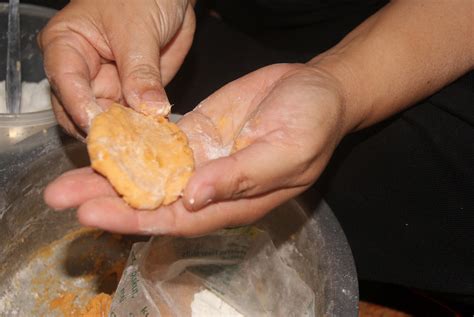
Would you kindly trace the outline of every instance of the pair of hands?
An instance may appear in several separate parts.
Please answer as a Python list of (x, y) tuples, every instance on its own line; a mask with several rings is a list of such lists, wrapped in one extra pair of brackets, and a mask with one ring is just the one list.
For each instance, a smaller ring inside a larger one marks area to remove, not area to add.
[[(174, 203), (151, 212), (132, 209), (118, 196), (106, 179), (87, 168), (67, 172), (51, 183), (45, 191), (45, 201), (56, 210), (77, 207), (80, 223), (122, 233), (196, 235), (206, 233), (220, 228), (253, 222), (278, 205), (302, 192), (314, 182), (323, 170), (339, 141), (351, 129), (351, 121), (346, 119), (345, 103), (337, 80), (317, 65), (289, 64), (277, 64), (260, 69), (221, 88), (182, 118), (178, 124), (187, 135), (195, 156), (196, 169), (185, 189), (183, 197)], [(113, 6), (106, 0), (92, 1), (74, 1), (54, 18), (41, 34), (39, 41), (44, 52), (46, 72), (53, 88), (53, 107), (60, 123), (69, 133), (78, 136), (86, 129), (93, 116), (114, 101), (121, 101), (138, 110), (155, 113), (164, 112), (169, 104), (163, 88), (172, 78), (181, 64), (191, 44), (195, 24), (192, 6), (185, 1), (143, 1), (136, 3), (114, 0)], [(147, 104), (147, 109), (137, 109), (142, 102)]]

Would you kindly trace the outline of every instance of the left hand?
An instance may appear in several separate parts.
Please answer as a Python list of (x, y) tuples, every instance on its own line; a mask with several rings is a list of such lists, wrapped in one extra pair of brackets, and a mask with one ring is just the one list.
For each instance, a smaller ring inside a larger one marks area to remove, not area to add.
[(188, 0), (142, 0), (138, 1), (116, 0), (71, 0), (67, 6), (52, 18), (38, 36), (38, 44), (43, 52), (45, 71), (52, 88), (52, 107), (59, 124), (70, 134), (82, 140), (85, 135), (94, 116), (106, 109), (115, 101), (129, 106), (140, 112), (151, 114), (168, 114), (170, 107), (164, 88), (177, 72), (191, 46), (195, 28), (195, 19), (193, 7)]
[(56, 209), (78, 207), (78, 218), (81, 223), (111, 231), (125, 233), (185, 235), (198, 235), (226, 227), (247, 224), (255, 221), (277, 206), (307, 189), (319, 176), (342, 137), (350, 130), (352, 122), (347, 118), (339, 82), (327, 72), (314, 66), (295, 64), (278, 64), (260, 69), (225, 86), (206, 99), (193, 111), (187, 114), (178, 124), (188, 136), (196, 161), (196, 169), (185, 189), (183, 197), (171, 205), (161, 207), (153, 211), (134, 210), (119, 198), (108, 181), (88, 168), (67, 172), (48, 186), (45, 193), (46, 203)]

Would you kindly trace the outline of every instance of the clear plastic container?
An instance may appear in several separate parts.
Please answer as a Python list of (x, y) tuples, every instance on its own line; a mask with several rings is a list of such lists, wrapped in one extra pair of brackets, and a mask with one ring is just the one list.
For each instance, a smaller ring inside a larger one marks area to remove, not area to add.
[[(36, 37), (39, 32), (47, 23), (50, 18), (55, 14), (56, 10), (38, 6), (26, 4), (20, 4), (20, 17), (22, 64), (22, 81), (29, 82), (38, 82), (45, 78), (43, 67), (42, 55), (37, 45)], [(44, 110), (44, 111), (16, 114), (18, 115), (10, 114), (0, 113), (0, 152), (10, 149), (16, 144), (37, 133), (44, 131), (57, 123), (52, 110)], [(8, 3), (0, 3), (0, 81), (5, 80), (6, 68), (7, 43), (8, 15)]]

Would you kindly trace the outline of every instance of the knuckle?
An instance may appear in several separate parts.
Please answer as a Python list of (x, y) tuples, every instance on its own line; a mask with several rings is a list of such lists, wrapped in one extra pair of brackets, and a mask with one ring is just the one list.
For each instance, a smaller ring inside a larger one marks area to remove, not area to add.
[(157, 14), (152, 15), (152, 18), (155, 30), (156, 30), (160, 39), (160, 42), (163, 46), (167, 44), (172, 38), (184, 19), (187, 7), (186, 5), (178, 5), (178, 6), (174, 3), (170, 3), (168, 4), (163, 4), (157, 7), (157, 10), (153, 11)]
[(177, 237), (184, 237), (192, 235), (196, 229), (196, 227), (194, 226), (190, 227), (187, 223), (185, 219), (183, 219), (178, 215), (174, 215), (173, 219), (169, 224), (169, 226), (167, 230), (166, 229), (166, 234), (169, 235)]
[(53, 17), (50, 21), (41, 31), (38, 35), (37, 39), (42, 46), (44, 46), (55, 39), (65, 31), (66, 25), (65, 27), (65, 22), (60, 22), (57, 17)]
[(36, 40), (37, 38), (37, 42), (41, 50), (42, 49), (47, 45), (48, 41), (51, 37), (51, 27), (49, 23), (38, 33)]
[(39, 32), (36, 37), (36, 42), (40, 50), (43, 52), (43, 33), (44, 31), (43, 30)]
[(295, 175), (293, 182), (294, 182), (293, 186), (308, 186), (312, 184), (316, 179), (318, 175), (315, 165), (315, 163), (313, 159), (308, 158), (302, 161), (296, 166), (294, 175)]
[(298, 183), (295, 185), (300, 186), (309, 186), (315, 182), (316, 178), (314, 174), (314, 173), (307, 171), (298, 176)]
[(131, 70), (127, 76), (127, 79), (131, 82), (139, 82), (147, 84), (149, 86), (159, 86), (161, 82), (160, 77), (160, 73), (157, 68), (150, 65), (143, 64), (133, 66)]
[(228, 157), (232, 160), (232, 168), (233, 172), (230, 184), (230, 188), (231, 198), (236, 199), (241, 198), (255, 187), (255, 185), (251, 178), (241, 167), (239, 160), (235, 156)]

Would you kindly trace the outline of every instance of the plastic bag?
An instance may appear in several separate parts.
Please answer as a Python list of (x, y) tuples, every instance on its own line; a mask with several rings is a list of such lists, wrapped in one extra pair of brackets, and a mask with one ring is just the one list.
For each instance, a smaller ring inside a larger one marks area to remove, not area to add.
[(193, 316), (191, 306), (195, 295), (204, 289), (208, 289), (244, 316), (314, 316), (314, 293), (299, 276), (297, 272), (284, 263), (267, 233), (252, 227), (226, 230), (203, 237), (191, 238), (154, 237), (148, 243), (138, 243), (133, 246), (126, 268), (122, 276), (112, 303), (110, 316), (169, 316), (184, 317)]

